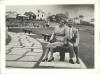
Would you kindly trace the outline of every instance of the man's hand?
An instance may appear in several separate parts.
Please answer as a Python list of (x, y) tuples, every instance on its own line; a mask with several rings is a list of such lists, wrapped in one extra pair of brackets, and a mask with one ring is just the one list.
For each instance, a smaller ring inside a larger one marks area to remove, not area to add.
[(52, 40), (49, 40), (50, 43), (52, 43)]
[(50, 38), (49, 42), (52, 43), (56, 41), (55, 37), (54, 39), (51, 40)]
[(78, 44), (76, 43), (74, 43), (74, 46), (78, 46)]

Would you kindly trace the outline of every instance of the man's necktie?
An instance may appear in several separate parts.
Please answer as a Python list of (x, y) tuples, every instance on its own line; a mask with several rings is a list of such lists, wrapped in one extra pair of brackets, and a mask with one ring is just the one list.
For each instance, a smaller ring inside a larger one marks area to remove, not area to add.
[(70, 27), (69, 32), (70, 39), (72, 39), (72, 27), (71, 29)]

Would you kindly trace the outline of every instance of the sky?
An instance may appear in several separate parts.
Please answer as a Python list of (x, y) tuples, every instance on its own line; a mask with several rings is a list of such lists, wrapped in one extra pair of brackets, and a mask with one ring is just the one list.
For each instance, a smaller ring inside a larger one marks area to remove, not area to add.
[(90, 4), (86, 5), (88, 4), (83, 5), (85, 4), (78, 5), (80, 4), (73, 5), (69, 4), (70, 5), (66, 4), (68, 5), (15, 5), (9, 6), (11, 5), (7, 6), (6, 7), (6, 11), (15, 11), (20, 14), (24, 14), (24, 12), (32, 11), (32, 12), (36, 13), (38, 9), (39, 9), (43, 10), (46, 14), (50, 13), (51, 14), (64, 13), (68, 12), (70, 18), (71, 17), (79, 17), (77, 16), (82, 15), (85, 17), (83, 19), (88, 21), (92, 18), (94, 18), (94, 5)]

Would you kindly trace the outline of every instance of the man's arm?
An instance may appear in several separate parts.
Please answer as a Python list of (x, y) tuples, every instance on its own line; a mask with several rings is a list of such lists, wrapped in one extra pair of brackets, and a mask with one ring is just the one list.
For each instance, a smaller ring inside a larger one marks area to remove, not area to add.
[(75, 41), (74, 46), (78, 46), (79, 44), (80, 37), (78, 29), (76, 29), (76, 34), (75, 32), (76, 36), (76, 43)]

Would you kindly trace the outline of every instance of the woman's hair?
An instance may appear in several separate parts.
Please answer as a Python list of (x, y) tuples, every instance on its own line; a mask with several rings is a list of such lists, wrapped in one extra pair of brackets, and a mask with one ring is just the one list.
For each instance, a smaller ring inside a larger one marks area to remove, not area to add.
[(63, 19), (60, 19), (59, 24), (60, 22), (61, 21), (63, 20), (65, 25), (67, 23), (66, 19), (62, 18)]

